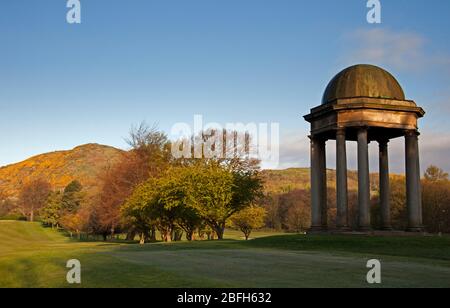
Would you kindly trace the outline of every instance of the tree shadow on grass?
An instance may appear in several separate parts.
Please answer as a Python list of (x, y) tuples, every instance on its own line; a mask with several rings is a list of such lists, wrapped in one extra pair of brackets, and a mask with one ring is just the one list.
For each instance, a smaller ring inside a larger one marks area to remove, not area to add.
[(267, 248), (302, 251), (338, 252), (364, 254), (384, 255), (389, 256), (416, 258), (423, 258), (439, 260), (450, 260), (450, 237), (426, 237), (422, 236), (412, 237), (390, 237), (370, 236), (336, 235), (281, 235), (255, 239), (254, 241), (242, 242), (239, 245), (251, 248)]

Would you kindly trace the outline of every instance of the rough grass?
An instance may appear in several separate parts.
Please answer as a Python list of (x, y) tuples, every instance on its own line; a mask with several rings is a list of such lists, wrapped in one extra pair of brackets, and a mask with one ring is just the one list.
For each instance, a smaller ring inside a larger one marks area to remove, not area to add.
[(429, 237), (394, 238), (330, 236), (272, 235), (267, 232), (255, 232), (257, 239), (247, 242), (240, 240), (241, 236), (238, 232), (228, 232), (228, 240), (208, 242), (157, 243), (144, 246), (94, 242), (75, 242), (54, 231), (42, 228), (37, 223), (15, 222), (0, 222), (0, 287), (72, 287), (65, 282), (67, 259), (80, 259), (82, 266), (82, 287), (369, 287), (365, 281), (367, 259), (378, 258), (382, 263), (382, 287), (450, 287), (450, 237)]

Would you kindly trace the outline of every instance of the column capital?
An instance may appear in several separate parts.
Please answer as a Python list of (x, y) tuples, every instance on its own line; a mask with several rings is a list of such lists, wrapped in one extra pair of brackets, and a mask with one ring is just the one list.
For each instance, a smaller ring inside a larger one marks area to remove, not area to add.
[(405, 130), (405, 136), (408, 137), (416, 137), (420, 136), (420, 132), (417, 130)]
[(376, 141), (378, 142), (380, 146), (387, 146), (389, 144), (390, 140), (389, 138), (380, 138)]
[(311, 142), (324, 142), (328, 141), (328, 139), (322, 136), (318, 135), (309, 135), (308, 138), (309, 138)]
[(336, 131), (336, 135), (345, 136), (346, 134), (346, 128), (338, 128)]

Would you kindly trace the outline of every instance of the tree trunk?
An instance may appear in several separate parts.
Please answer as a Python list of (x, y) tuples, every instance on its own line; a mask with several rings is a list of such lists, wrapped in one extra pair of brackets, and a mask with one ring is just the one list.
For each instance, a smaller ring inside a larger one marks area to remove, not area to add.
[(248, 240), (252, 230), (250, 228), (246, 228), (245, 227), (241, 228), (241, 230), (244, 234), (245, 238), (245, 240)]
[(172, 232), (168, 231), (170, 232), (167, 232), (165, 238), (165, 242), (172, 242)]
[(34, 210), (31, 210), (30, 213), (30, 222), (34, 222)]
[(169, 229), (171, 228), (165, 228), (167, 229), (160, 230), (162, 239), (165, 242), (171, 242), (172, 240), (172, 230)]
[(145, 243), (145, 235), (143, 231), (140, 235), (140, 245), (144, 245)]
[(187, 231), (186, 234), (186, 238), (188, 241), (192, 241), (193, 239), (193, 231), (189, 230), (191, 231)]
[(175, 231), (175, 241), (182, 241), (182, 237), (184, 232), (182, 231), (184, 230), (179, 230)]
[(152, 228), (147, 230), (144, 232), (146, 241), (149, 242), (155, 242), (157, 241), (156, 234), (156, 228), (152, 227)]
[(134, 240), (136, 235), (136, 231), (135, 230), (131, 230), (133, 231), (129, 231), (127, 234), (126, 239), (128, 241), (132, 241)]
[(111, 242), (114, 238), (115, 232), (115, 230), (113, 226), (111, 229), (111, 235), (110, 233), (111, 237)]
[(225, 223), (221, 223), (219, 224), (214, 227), (214, 231), (216, 232), (218, 239), (219, 240), (223, 240), (224, 233), (225, 229)]
[(250, 232), (246, 232), (245, 234), (245, 238), (247, 242), (248, 241), (250, 234)]
[(152, 226), (151, 233), (150, 237), (151, 241), (156, 242), (157, 240), (156, 235), (157, 231), (156, 233), (156, 229), (157, 228), (153, 227)]

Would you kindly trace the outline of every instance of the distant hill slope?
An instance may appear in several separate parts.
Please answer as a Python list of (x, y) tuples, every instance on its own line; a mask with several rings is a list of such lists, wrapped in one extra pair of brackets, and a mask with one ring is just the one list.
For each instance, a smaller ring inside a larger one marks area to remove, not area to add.
[[(299, 189), (304, 189), (308, 190), (310, 187), (310, 168), (290, 168), (292, 169), (280, 170), (263, 170), (262, 175), (264, 182), (265, 192), (277, 194), (282, 193), (287, 193)], [(357, 190), (357, 173), (353, 171), (348, 171), (348, 186), (349, 190)], [(327, 181), (329, 187), (335, 187), (336, 179), (336, 174), (334, 170), (327, 170)]]
[[(72, 180), (79, 180), (89, 192), (94, 192), (98, 187), (98, 175), (107, 167), (111, 165), (119, 159), (123, 151), (109, 146), (94, 144), (86, 144), (67, 151), (60, 151), (43, 154), (30, 158), (22, 162), (10, 165), (4, 167), (0, 167), (0, 192), (3, 192), (10, 196), (17, 196), (21, 186), (29, 180), (41, 177), (47, 179), (52, 185), (54, 189), (62, 189)], [(284, 170), (266, 170), (262, 171), (262, 176), (264, 180), (265, 192), (275, 194), (288, 193), (294, 190), (303, 189), (309, 190), (310, 186), (310, 168), (292, 168)], [(348, 171), (348, 184), (349, 190), (357, 190), (357, 173), (354, 171)], [(336, 177), (334, 170), (327, 170), (328, 187), (335, 187)], [(378, 174), (371, 174), (371, 180), (372, 190), (376, 189), (378, 178)]]
[(0, 168), (0, 190), (10, 196), (17, 196), (19, 190), (24, 182), (41, 177), (48, 180), (55, 189), (62, 189), (73, 180), (79, 180), (88, 191), (92, 191), (99, 187), (97, 177), (107, 167), (117, 161), (123, 151), (112, 147), (96, 144), (86, 144), (67, 151), (59, 151), (38, 155), (21, 162)]

